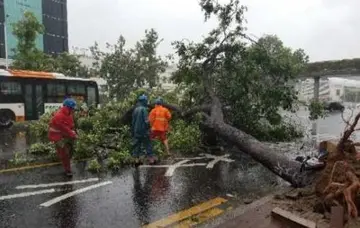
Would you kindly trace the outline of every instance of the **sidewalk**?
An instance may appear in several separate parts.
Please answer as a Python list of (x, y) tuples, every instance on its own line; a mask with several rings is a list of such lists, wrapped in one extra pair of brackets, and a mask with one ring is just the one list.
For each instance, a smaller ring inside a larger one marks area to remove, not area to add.
[(272, 203), (268, 202), (263, 205), (260, 206), (255, 208), (256, 209), (249, 210), (243, 214), (218, 226), (217, 228), (240, 228), (238, 227), (245, 228), (286, 228), (286, 226), (282, 225), (279, 221), (272, 219), (271, 215), (271, 211), (274, 207)]
[[(318, 214), (308, 211), (298, 212), (291, 210), (292, 205), (297, 204), (297, 201), (287, 200), (280, 200), (274, 199), (274, 194), (272, 194), (256, 201), (248, 205), (244, 205), (227, 212), (222, 216), (210, 222), (203, 227), (206, 228), (239, 228), (237, 227), (246, 228), (303, 228), (303, 226), (291, 225), (282, 221), (278, 220), (278, 218), (275, 219), (271, 214), (273, 209), (277, 207), (281, 208), (290, 212), (295, 215), (299, 216), (302, 218), (315, 222), (318, 228), (328, 228), (329, 224), (327, 220), (324, 220), (322, 215)], [(287, 192), (285, 191), (281, 191), (275, 194), (281, 194), (280, 192)]]

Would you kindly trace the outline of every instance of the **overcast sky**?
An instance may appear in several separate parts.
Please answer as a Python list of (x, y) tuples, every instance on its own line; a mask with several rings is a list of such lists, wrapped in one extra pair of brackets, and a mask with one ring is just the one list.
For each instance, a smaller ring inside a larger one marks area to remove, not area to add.
[[(204, 24), (203, 16), (197, 0), (68, 0), (69, 46), (87, 48), (96, 41), (103, 45), (107, 42), (114, 43), (121, 33), (125, 38), (130, 46), (143, 37), (145, 29), (155, 28), (164, 40), (160, 47), (159, 52), (164, 55), (173, 52), (171, 41), (187, 38), (191, 40), (198, 40), (215, 24), (209, 23)], [(242, 3), (248, 7), (248, 12), (246, 13), (248, 32), (257, 36), (265, 34), (277, 34), (285, 44), (293, 48), (303, 48), (310, 57), (310, 61), (316, 61), (360, 57), (360, 15), (358, 11), (360, 7), (360, 0), (243, 0)]]

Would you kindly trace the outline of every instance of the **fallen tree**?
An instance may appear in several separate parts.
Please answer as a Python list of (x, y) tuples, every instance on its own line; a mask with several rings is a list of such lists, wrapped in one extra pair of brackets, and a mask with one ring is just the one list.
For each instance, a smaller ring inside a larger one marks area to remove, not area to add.
[[(168, 103), (167, 107), (177, 113), (179, 117), (186, 119), (200, 112), (203, 121), (203, 125), (210, 129), (227, 142), (235, 146), (242, 152), (246, 153), (277, 175), (290, 183), (293, 187), (302, 187), (315, 183), (320, 173), (315, 171), (302, 171), (300, 163), (268, 147), (252, 135), (257, 132), (252, 129), (264, 127), (260, 121), (264, 119), (269, 123), (275, 125), (281, 121), (278, 113), (279, 107), (290, 111), (296, 98), (296, 94), (291, 83), (306, 64), (307, 58), (301, 50), (293, 51), (288, 48), (284, 48), (281, 42), (275, 36), (269, 36), (256, 41), (244, 34), (243, 19), (244, 7), (235, 0), (231, 0), (229, 4), (221, 5), (213, 0), (201, 0), (200, 4), (205, 13), (205, 18), (214, 15), (218, 17), (219, 25), (200, 43), (179, 41), (174, 43), (180, 59), (178, 66), (178, 70), (173, 77), (174, 82), (185, 87), (182, 100), (186, 105)], [(91, 119), (93, 123), (90, 130), (80, 135), (79, 141), (77, 145), (78, 151), (93, 151), (101, 145), (105, 148), (120, 150), (110, 156), (112, 165), (117, 165), (120, 160), (129, 155), (130, 142), (129, 129), (121, 124), (130, 122), (136, 95), (127, 101), (117, 104), (114, 109), (109, 105), (107, 109), (98, 111)], [(352, 197), (358, 190), (358, 181), (350, 167), (343, 162), (347, 142), (350, 135), (355, 129), (359, 116), (356, 121), (345, 133), (337, 148), (337, 152), (334, 157), (330, 157), (326, 167), (318, 183), (318, 193), (327, 199), (331, 199), (342, 194), (346, 199), (348, 210), (351, 214), (356, 215)], [(108, 131), (115, 126), (120, 126), (115, 135), (118, 138), (106, 138)], [(339, 186), (337, 177), (342, 177), (340, 171), (346, 172), (346, 178)], [(335, 190), (331, 190), (334, 185), (342, 187)], [(246, 45), (244, 40), (250, 41), (253, 45)], [(116, 143), (113, 148), (108, 144)], [(189, 140), (193, 137), (190, 133)], [(185, 96), (191, 94), (190, 98)]]
[[(192, 114), (201, 113), (203, 118), (202, 124), (211, 129), (220, 137), (230, 144), (234, 145), (242, 152), (246, 153), (277, 175), (288, 182), (295, 187), (303, 187), (313, 183), (318, 173), (315, 171), (301, 171), (301, 163), (289, 158), (283, 154), (268, 147), (263, 143), (247, 133), (228, 124), (224, 121), (222, 107), (218, 98), (213, 93), (211, 103), (197, 107), (181, 112), (181, 108), (171, 104), (165, 104), (166, 107), (173, 111), (179, 113), (181, 118), (188, 119)], [(130, 117), (128, 116), (133, 112), (134, 106), (125, 113), (121, 119), (124, 123), (128, 123)], [(149, 105), (150, 109), (153, 106)]]
[[(261, 142), (240, 128), (226, 122), (226, 118), (223, 110), (227, 93), (221, 90), (233, 89), (225, 84), (237, 82), (234, 80), (230, 81), (223, 75), (229, 76), (245, 73), (235, 66), (240, 65), (247, 70), (256, 68), (258, 75), (268, 82), (267, 86), (281, 86), (287, 93), (291, 93), (288, 86), (288, 78), (278, 76), (290, 73), (283, 69), (295, 62), (303, 59), (303, 52), (298, 52), (284, 62), (279, 62), (277, 58), (272, 58), (273, 53), (268, 53), (269, 49), (273, 51), (279, 43), (269, 45), (269, 39), (261, 42), (253, 40), (243, 33), (242, 21), (244, 8), (235, 0), (225, 5), (220, 5), (217, 1), (207, 0), (202, 0), (200, 4), (205, 13), (206, 19), (213, 15), (218, 16), (219, 26), (211, 32), (202, 43), (192, 43), (186, 44), (181, 41), (175, 43), (180, 59), (178, 76), (182, 74), (189, 75), (190, 71), (196, 72), (198, 77), (193, 82), (201, 84), (209, 99), (194, 108), (182, 113), (183, 117), (199, 112), (202, 114), (204, 125), (213, 130), (219, 136), (237, 147), (242, 152), (246, 153), (280, 177), (295, 187), (302, 187), (316, 183), (316, 191), (325, 204), (337, 204), (344, 205), (349, 216), (358, 217), (358, 210), (355, 201), (360, 189), (360, 183), (354, 165), (358, 158), (353, 142), (349, 138), (353, 133), (360, 118), (360, 112), (355, 118), (353, 123), (344, 120), (347, 127), (338, 143), (334, 152), (329, 154), (324, 172), (308, 171), (302, 171), (301, 164), (267, 147)], [(250, 67), (244, 63), (251, 64), (248, 59), (253, 53), (251, 48), (245, 48), (243, 43), (238, 38), (244, 38), (257, 44), (255, 48), (263, 49), (262, 54), (266, 56), (258, 59), (258, 65)], [(189, 78), (177, 78), (178, 82), (185, 81), (189, 84)], [(291, 95), (285, 94), (290, 101)], [(244, 93), (249, 97), (254, 95)], [(260, 98), (266, 101), (266, 96)], [(181, 110), (179, 107), (172, 110)], [(234, 94), (237, 90), (231, 90)], [(234, 53), (234, 49), (239, 51)], [(231, 104), (233, 109), (235, 104)]]
[[(78, 135), (78, 139), (75, 142), (73, 153), (73, 159), (94, 159), (90, 164), (94, 171), (99, 171), (99, 167), (112, 169), (116, 170), (125, 165), (132, 164), (133, 161), (131, 156), (132, 146), (132, 141), (130, 127), (127, 123), (131, 123), (131, 114), (133, 105), (137, 97), (146, 91), (140, 89), (132, 92), (126, 96), (126, 99), (118, 102), (111, 102), (102, 106), (102, 108), (90, 107), (88, 116), (82, 117), (80, 112), (75, 112), (75, 123)], [(178, 114), (174, 113), (171, 125), (172, 129), (168, 136), (171, 143), (171, 147), (175, 152), (184, 153), (192, 153), (198, 150), (201, 145), (201, 132), (199, 126), (199, 118), (192, 118), (192, 120), (186, 122), (180, 118), (180, 110), (178, 110)], [(51, 117), (51, 113), (47, 113), (42, 115), (39, 121), (31, 122), (28, 135), (32, 137), (35, 143), (31, 144), (28, 150), (30, 157), (25, 158), (21, 157), (14, 158), (13, 165), (17, 165), (34, 157), (37, 159), (51, 159), (57, 160), (54, 144), (50, 143), (47, 136), (48, 132), (48, 124)], [(167, 100), (174, 103), (173, 108), (179, 107), (178, 99), (174, 96), (174, 92), (154, 91), (148, 96), (152, 100), (161, 94)], [(161, 158), (164, 153), (164, 149), (162, 143), (158, 141), (153, 141), (153, 147), (155, 154)], [(97, 163), (105, 163), (102, 167)]]
[[(243, 21), (243, 14), (246, 8), (240, 5), (239, 1), (231, 0), (229, 4), (221, 5), (217, 1), (207, 0), (201, 0), (200, 5), (205, 14), (205, 20), (212, 15), (218, 17), (219, 25), (200, 43), (191, 43), (186, 44), (182, 41), (175, 42), (174, 44), (180, 59), (178, 66), (179, 70), (173, 75), (173, 80), (179, 84), (186, 82), (188, 86), (194, 83), (202, 85), (204, 91), (207, 96), (199, 95), (203, 99), (197, 98), (204, 103), (199, 103), (186, 111), (182, 108), (167, 104), (166, 106), (172, 110), (180, 113), (185, 118), (200, 112), (203, 118), (203, 124), (208, 128), (213, 130), (219, 137), (236, 146), (243, 152), (248, 154), (255, 160), (259, 162), (280, 177), (297, 187), (305, 186), (313, 182), (316, 176), (314, 172), (307, 171), (301, 172), (301, 163), (291, 159), (269, 148), (257, 139), (236, 126), (241, 125), (241, 121), (234, 121), (235, 125), (226, 123), (224, 112), (224, 107), (230, 105), (233, 109), (235, 104), (228, 104), (223, 100), (230, 96), (226, 88), (232, 89), (233, 93), (238, 93), (227, 85), (241, 79), (245, 83), (246, 76), (249, 72), (257, 77), (263, 77), (265, 84), (254, 85), (248, 82), (253, 88), (242, 94), (248, 96), (258, 96), (259, 103), (252, 104), (249, 98), (248, 103), (253, 106), (248, 108), (263, 114), (268, 119), (277, 119), (278, 106), (282, 106), (289, 109), (294, 99), (293, 88), (285, 84), (306, 64), (303, 52), (299, 51), (292, 53), (290, 49), (282, 48), (282, 43), (275, 37), (268, 37), (260, 41), (255, 41), (244, 34)], [(277, 93), (284, 98), (274, 99), (269, 102), (277, 102), (273, 110), (267, 110), (265, 106), (269, 95), (261, 92)], [(242, 39), (253, 41), (255, 46), (246, 47)], [(132, 108), (121, 118), (128, 121)], [(277, 56), (286, 56), (281, 62), (277, 62)], [(272, 90), (263, 86), (272, 86), (277, 89)], [(240, 104), (246, 104), (246, 100)], [(273, 53), (268, 53), (269, 49)]]

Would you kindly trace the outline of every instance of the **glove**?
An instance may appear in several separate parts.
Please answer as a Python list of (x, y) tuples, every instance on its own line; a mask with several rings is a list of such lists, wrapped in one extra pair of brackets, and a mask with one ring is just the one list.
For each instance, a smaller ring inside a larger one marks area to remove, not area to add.
[(78, 136), (76, 132), (74, 131), (73, 130), (74, 137), (72, 138), (77, 139), (78, 137)]

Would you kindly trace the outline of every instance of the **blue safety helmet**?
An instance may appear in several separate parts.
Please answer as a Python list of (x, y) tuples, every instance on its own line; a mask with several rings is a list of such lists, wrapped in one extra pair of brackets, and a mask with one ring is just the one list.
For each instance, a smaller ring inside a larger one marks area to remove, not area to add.
[(146, 95), (142, 94), (142, 95), (138, 97), (138, 101), (145, 102), (147, 102), (148, 99)]
[(75, 100), (71, 98), (68, 98), (64, 100), (63, 105), (63, 106), (67, 107), (71, 109), (75, 109), (76, 105), (76, 101)]
[(160, 97), (159, 97), (155, 100), (155, 104), (158, 105), (162, 105), (163, 103), (163, 99)]

